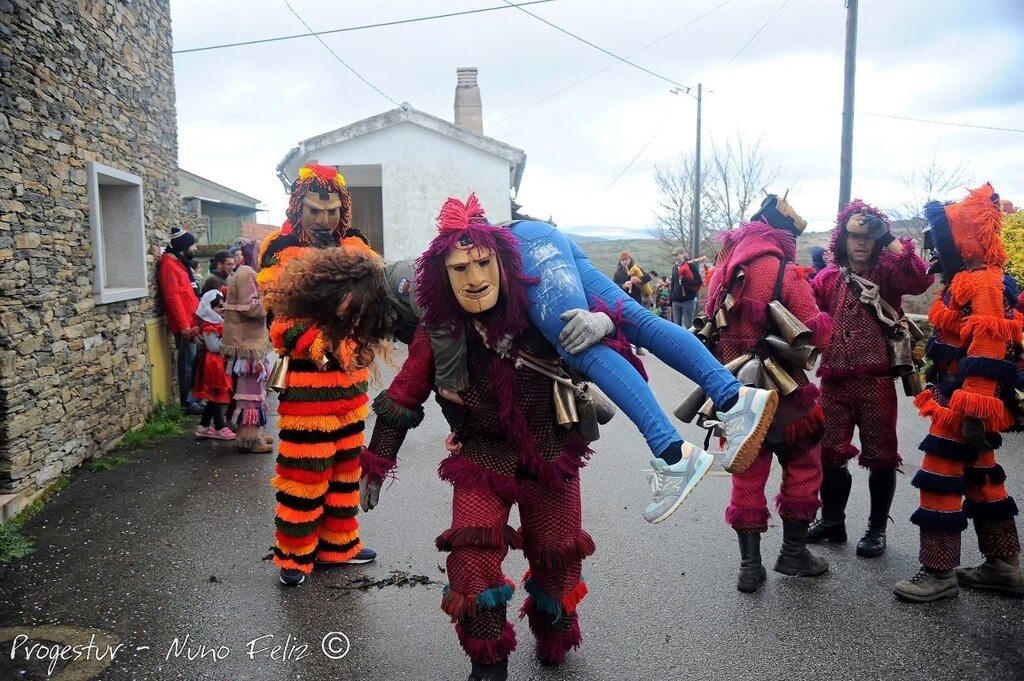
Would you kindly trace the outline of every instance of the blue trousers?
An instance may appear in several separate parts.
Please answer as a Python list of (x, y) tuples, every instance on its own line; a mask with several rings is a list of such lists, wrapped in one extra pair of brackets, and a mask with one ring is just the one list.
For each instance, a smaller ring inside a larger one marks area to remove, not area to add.
[(513, 224), (511, 232), (519, 239), (525, 273), (540, 278), (540, 283), (530, 289), (530, 319), (559, 352), (567, 364), (594, 382), (627, 416), (640, 430), (653, 453), (657, 455), (682, 438), (659, 406), (648, 384), (626, 359), (605, 344), (598, 344), (577, 355), (568, 354), (559, 343), (559, 335), (565, 324), (558, 316), (566, 311), (574, 308), (590, 309), (598, 299), (613, 310), (621, 301), (625, 323), (622, 328), (630, 343), (647, 349), (664, 362), (698, 384), (716, 404), (723, 404), (737, 395), (741, 385), (688, 330), (654, 315), (637, 303), (592, 264), (584, 253), (564, 234), (548, 223), (526, 221)]

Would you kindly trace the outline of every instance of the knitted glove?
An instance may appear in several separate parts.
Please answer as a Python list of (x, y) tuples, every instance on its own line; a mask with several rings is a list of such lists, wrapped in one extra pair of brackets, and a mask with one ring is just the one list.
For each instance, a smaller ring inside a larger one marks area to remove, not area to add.
[(567, 322), (559, 336), (559, 340), (564, 348), (571, 354), (577, 354), (589, 348), (614, 332), (614, 325), (610, 317), (602, 312), (592, 312), (582, 309), (571, 309), (560, 315), (560, 319)]
[(891, 233), (887, 224), (881, 219), (874, 215), (866, 214), (861, 217), (861, 222), (869, 228), (869, 235), (884, 248), (894, 241), (895, 237)]
[(360, 505), (363, 511), (367, 512), (373, 509), (379, 501), (379, 497), (382, 485), (382, 481), (373, 479), (365, 475), (360, 478), (359, 486), (360, 498)]

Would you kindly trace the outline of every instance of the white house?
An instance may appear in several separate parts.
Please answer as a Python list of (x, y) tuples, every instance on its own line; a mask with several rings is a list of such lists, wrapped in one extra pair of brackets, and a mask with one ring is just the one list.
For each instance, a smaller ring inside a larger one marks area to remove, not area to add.
[(524, 151), (483, 135), (479, 90), (476, 80), (477, 69), (459, 69), (455, 101), (455, 124), (420, 111), (405, 103), (400, 107), (300, 142), (298, 146), (289, 151), (276, 169), (287, 189), (303, 164), (312, 163), (337, 167), (346, 179), (353, 201), (353, 225), (364, 231), (376, 249), (391, 261), (419, 256), (436, 233), (435, 219), (445, 199), (452, 195), (463, 199), (474, 191), (494, 224), (511, 219), (511, 198), (518, 191), (526, 160)]

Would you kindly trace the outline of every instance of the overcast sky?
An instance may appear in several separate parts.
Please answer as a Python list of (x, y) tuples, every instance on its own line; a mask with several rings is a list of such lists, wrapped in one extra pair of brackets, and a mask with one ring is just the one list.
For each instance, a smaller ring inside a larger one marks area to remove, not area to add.
[[(514, 8), (485, 13), (325, 36), (324, 41), (367, 80), (395, 100), (451, 121), (457, 66), (479, 67), (485, 134), (525, 150), (529, 158), (518, 199), (532, 215), (554, 218), (563, 228), (581, 225), (650, 226), (657, 199), (652, 169), (695, 147), (695, 100), (671, 93), (671, 84), (613, 59)], [(843, 0), (730, 0), (665, 0), (557, 0), (528, 7), (531, 12), (623, 57), (657, 40), (630, 60), (675, 82), (704, 85), (703, 147), (737, 133), (750, 141), (759, 137), (781, 167), (775, 190), (790, 188), (790, 201), (815, 229), (828, 228), (837, 208), (846, 9)], [(866, 115), (881, 114), (1024, 130), (1024, 1), (1006, 0), (861, 0), (857, 62), (853, 195), (886, 208), (900, 204), (909, 197), (903, 178), (934, 153), (943, 167), (968, 163), (972, 182), (992, 181), (1003, 196), (1024, 205), (1024, 134), (905, 121)], [(260, 217), (274, 224), (283, 222), (286, 197), (273, 169), (296, 142), (396, 107), (336, 61), (315, 37), (175, 55), (180, 167), (260, 199), (269, 210)], [(282, 0), (171, 0), (175, 50), (306, 32)], [(318, 31), (501, 5), (503, 0), (369, 0), (326, 3), (321, 0), (288, 0), (297, 13)], [(624, 175), (611, 184), (654, 134), (654, 139)], [(766, 31), (747, 43), (774, 16)]]

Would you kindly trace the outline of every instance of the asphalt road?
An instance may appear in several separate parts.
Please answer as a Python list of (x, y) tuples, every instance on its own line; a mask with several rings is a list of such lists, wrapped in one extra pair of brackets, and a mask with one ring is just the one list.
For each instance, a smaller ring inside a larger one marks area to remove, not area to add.
[[(433, 404), (425, 421), (405, 442), (398, 482), (383, 491), (380, 507), (362, 518), (364, 539), (381, 554), (376, 564), (317, 572), (298, 589), (283, 588), (269, 559), (274, 501), (268, 482), (274, 466), (272, 455), (236, 455), (230, 446), (181, 438), (130, 456), (130, 463), (102, 473), (79, 472), (27, 527), (39, 546), (33, 555), (0, 568), (0, 679), (332, 679), (465, 679), (469, 666), (439, 605), (444, 576), (432, 539), (449, 525), (450, 488), (435, 477), (446, 426)], [(956, 599), (928, 605), (900, 604), (892, 594), (893, 583), (916, 572), (917, 531), (907, 520), (917, 504), (910, 480), (921, 458), (916, 448), (926, 429), (907, 398), (901, 400), (900, 435), (906, 475), (900, 476), (886, 556), (875, 560), (857, 559), (852, 545), (817, 549), (830, 563), (830, 573), (812, 581), (770, 573), (761, 593), (745, 596), (734, 589), (739, 557), (734, 534), (722, 520), (730, 487), (728, 475), (715, 470), (668, 521), (652, 527), (639, 516), (650, 492), (642, 472), (648, 459), (642, 438), (620, 414), (604, 429), (591, 464), (584, 472), (584, 523), (599, 547), (584, 567), (591, 594), (580, 607), (584, 644), (558, 671), (537, 665), (528, 626), (518, 624), (519, 647), (510, 664), (511, 679), (952, 679), (1024, 679), (1024, 603), (966, 590)], [(671, 411), (691, 385), (650, 356), (644, 358), (662, 406)], [(1022, 437), (1008, 436), (1001, 455), (1011, 493), (1022, 498)], [(867, 524), (866, 474), (856, 470), (848, 524), (853, 543)], [(79, 661), (58, 660), (48, 676), (49, 659), (25, 661), (26, 653), (43, 658), (61, 651), (52, 642), (87, 644), (93, 634), (96, 648), (81, 648)], [(762, 548), (769, 569), (782, 538), (775, 518)], [(972, 530), (964, 534), (964, 562), (980, 562)], [(526, 566), (518, 552), (507, 559), (506, 573), (518, 581)], [(119, 646), (111, 664), (106, 645)], [(697, 438), (698, 430), (684, 425), (684, 434)], [(397, 583), (358, 588), (387, 579)], [(777, 469), (769, 491), (778, 489)]]

